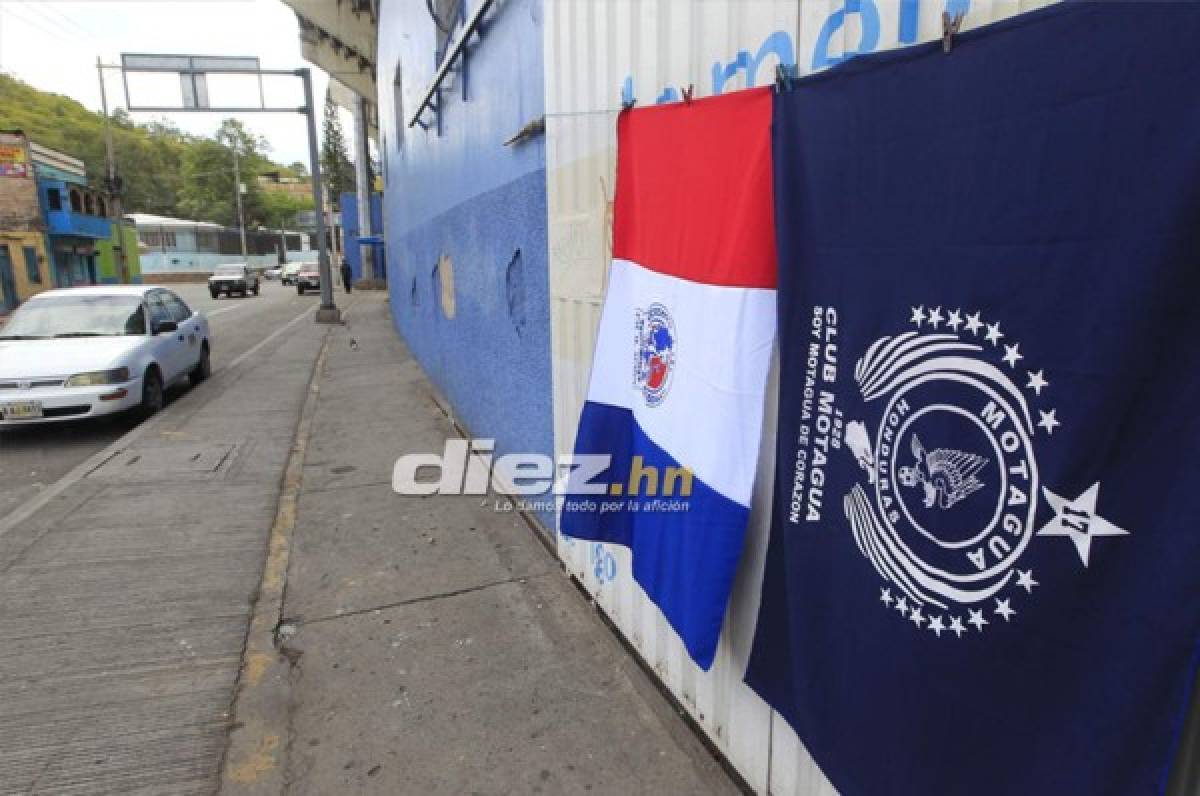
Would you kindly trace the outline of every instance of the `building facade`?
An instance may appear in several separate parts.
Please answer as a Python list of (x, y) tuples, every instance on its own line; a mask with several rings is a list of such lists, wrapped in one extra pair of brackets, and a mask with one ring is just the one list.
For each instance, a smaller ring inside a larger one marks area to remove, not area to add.
[(52, 268), (47, 254), (45, 224), (38, 198), (38, 187), (28, 140), (21, 132), (0, 132), (0, 314), (10, 311), (20, 302), (41, 291), (53, 286)]
[(246, 229), (245, 234), (247, 256), (242, 256), (241, 231), (235, 227), (223, 227), (215, 223), (173, 218), (149, 214), (134, 213), (126, 216), (134, 230), (127, 233), (135, 241), (140, 253), (140, 262), (146, 280), (185, 281), (206, 279), (218, 265), (244, 262), (256, 268), (268, 268), (284, 262), (316, 262), (317, 254), (308, 234), (290, 230)]
[[(360, 231), (359, 226), (358, 199), (357, 194), (348, 192), (341, 195), (339, 203), (341, 222), (344, 239), (344, 257), (351, 267), (352, 277), (355, 281), (364, 278), (362, 249), (359, 241), (360, 237), (379, 237), (378, 231), (382, 229), (383, 205), (383, 193), (370, 193), (369, 205), (370, 231)], [(373, 250), (377, 252), (376, 257), (376, 278), (386, 279), (386, 263), (378, 261), (383, 260), (381, 248), (372, 243)]]
[[(63, 287), (101, 283), (100, 243), (114, 240), (113, 223), (110, 217), (112, 201), (110, 196), (89, 186), (84, 164), (81, 160), (32, 142), (30, 146), (36, 176), (39, 199), (46, 224), (54, 286)], [(130, 274), (113, 273), (114, 282), (129, 282)]]
[[(553, 452), (553, 435), (546, 225), (546, 148), (540, 136), (504, 144), (544, 112), (542, 0), (512, 0), (485, 28), (473, 32), (468, 73), (447, 72), (438, 80), (438, 64), (471, 15), (466, 3), (437, 2), (438, 24), (422, 3), (385, 2), (379, 12), (379, 52), (381, 143), (386, 182), (383, 217), (392, 312), (400, 331), (460, 421), (475, 436), (495, 438), (497, 454), (519, 451)], [(541, 516), (546, 528), (553, 528), (553, 511)]]

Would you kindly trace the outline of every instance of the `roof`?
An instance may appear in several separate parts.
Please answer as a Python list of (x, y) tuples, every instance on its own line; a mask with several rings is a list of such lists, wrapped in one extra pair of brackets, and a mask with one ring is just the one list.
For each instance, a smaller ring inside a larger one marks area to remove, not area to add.
[(195, 226), (219, 229), (221, 225), (211, 222), (181, 219), (151, 214), (139, 213), (130, 213), (125, 216), (138, 225), (183, 226)]
[(35, 164), (50, 166), (60, 171), (68, 173), (81, 178), (86, 178), (85, 164), (83, 160), (73, 156), (40, 144), (35, 141), (29, 141), (32, 159)]
[[(211, 222), (181, 219), (145, 213), (127, 213), (124, 217), (138, 226), (179, 226), (208, 228), (218, 230), (223, 229), (238, 230), (236, 226), (225, 227), (219, 224)], [(272, 228), (252, 227), (247, 226), (247, 231), (263, 231), (278, 234), (280, 230)], [(284, 229), (283, 233), (292, 235), (301, 234), (307, 234), (303, 231)]]

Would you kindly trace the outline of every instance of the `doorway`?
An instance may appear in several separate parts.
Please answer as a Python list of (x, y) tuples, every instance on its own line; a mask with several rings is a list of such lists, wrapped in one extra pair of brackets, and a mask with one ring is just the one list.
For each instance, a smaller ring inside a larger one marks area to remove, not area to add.
[(9, 312), (17, 306), (18, 300), (9, 248), (5, 245), (0, 245), (0, 312)]

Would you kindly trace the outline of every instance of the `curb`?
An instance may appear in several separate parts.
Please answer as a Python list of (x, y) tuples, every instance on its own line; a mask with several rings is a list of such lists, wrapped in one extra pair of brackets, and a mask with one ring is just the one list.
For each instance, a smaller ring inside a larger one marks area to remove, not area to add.
[(330, 328), (325, 335), (310, 378), (309, 386), (285, 469), (261, 581), (246, 634), (239, 672), (231, 700), (229, 735), (221, 761), (217, 794), (280, 794), (286, 786), (283, 762), (288, 737), (293, 659), (287, 655), (280, 629), (292, 539), (303, 478), (303, 467), (331, 339)]

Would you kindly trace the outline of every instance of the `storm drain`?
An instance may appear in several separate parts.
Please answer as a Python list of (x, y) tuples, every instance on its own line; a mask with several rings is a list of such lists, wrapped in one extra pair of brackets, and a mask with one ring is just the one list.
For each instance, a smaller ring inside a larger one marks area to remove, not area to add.
[(233, 443), (211, 442), (199, 442), (190, 444), (178, 444), (160, 447), (135, 448), (122, 451), (97, 468), (89, 477), (106, 478), (121, 478), (134, 477), (150, 480), (161, 478), (177, 479), (182, 477), (203, 478), (219, 477), (232, 459), (237, 445)]

